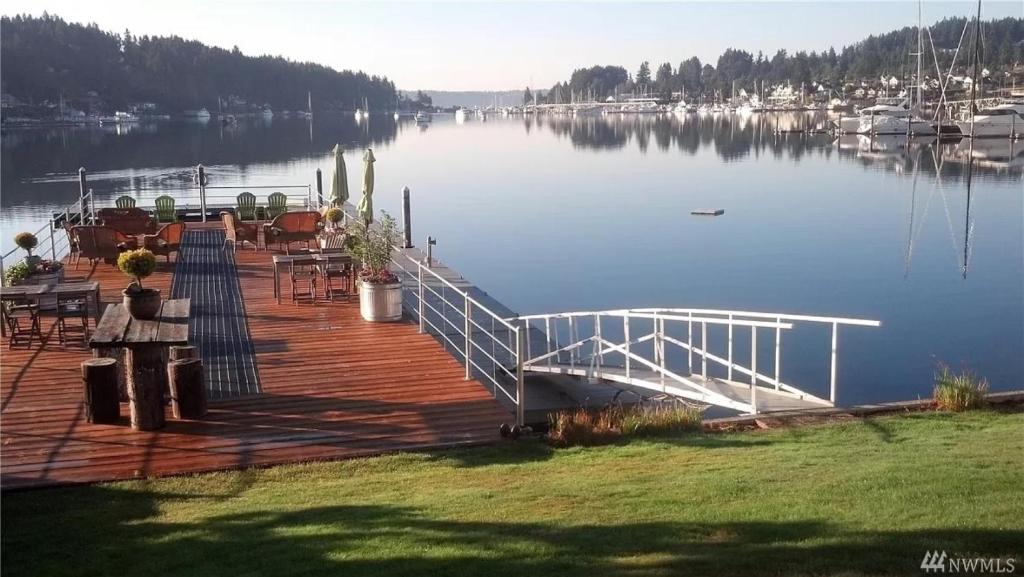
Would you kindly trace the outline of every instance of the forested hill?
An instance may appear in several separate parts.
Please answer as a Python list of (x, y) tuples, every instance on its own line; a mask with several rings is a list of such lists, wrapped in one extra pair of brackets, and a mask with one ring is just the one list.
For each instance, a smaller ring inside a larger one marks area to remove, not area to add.
[(339, 108), (350, 109), (366, 100), (372, 109), (394, 108), (396, 100), (395, 86), (385, 77), (368, 75), (362, 72), (338, 71), (318, 64), (293, 62), (280, 57), (243, 55), (238, 49), (227, 50), (176, 37), (131, 36), (127, 31), (121, 35), (103, 31), (96, 26), (68, 23), (58, 17), (45, 14), (40, 17), (18, 16), (0, 18), (0, 39), (2, 55), (2, 92), (29, 103), (56, 102), (62, 94), (66, 102), (96, 112), (124, 109), (131, 103), (155, 103), (165, 112), (171, 113), (203, 107), (217, 111), (218, 98), (233, 99), (235, 108), (251, 109), (267, 104), (276, 109), (305, 110), (308, 91), (312, 93), (314, 109)]
[[(734, 87), (752, 90), (763, 82), (766, 86), (788, 84), (810, 88), (813, 82), (837, 88), (844, 83), (876, 82), (883, 76), (907, 80), (916, 70), (917, 28), (906, 27), (884, 34), (871, 36), (850, 46), (819, 51), (787, 53), (784, 49), (769, 55), (728, 48), (715, 62), (702, 62), (696, 57), (677, 55), (660, 65), (653, 61), (640, 64), (634, 76), (621, 66), (595, 66), (574, 71), (570, 79), (555, 85), (549, 93), (550, 98), (568, 99), (573, 95), (600, 98), (617, 93), (628, 93), (634, 90), (655, 94), (684, 90), (689, 95), (722, 93), (727, 95)], [(935, 79), (935, 61), (946, 74), (963, 35), (963, 45), (956, 59), (954, 74), (968, 74), (974, 45), (973, 34), (975, 26), (964, 18), (948, 18), (931, 25), (924, 38), (923, 75)], [(980, 46), (980, 62), (992, 75), (986, 82), (999, 83), (1001, 76), (1024, 63), (1024, 18), (1005, 18), (983, 22)]]

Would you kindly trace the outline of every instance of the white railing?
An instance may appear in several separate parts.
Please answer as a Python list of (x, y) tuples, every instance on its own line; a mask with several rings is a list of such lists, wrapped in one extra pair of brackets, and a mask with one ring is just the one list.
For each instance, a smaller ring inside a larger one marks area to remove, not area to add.
[(397, 250), (392, 262), (404, 285), (403, 305), (418, 323), (420, 332), (435, 334), (455, 358), (464, 364), (466, 381), (475, 377), (491, 383), (493, 395), (497, 398), (503, 397), (515, 406), (517, 425), (523, 425), (525, 416), (523, 355), (526, 344), (526, 329), (507, 321), (478, 300), (424, 264)]
[[(533, 338), (527, 341), (526, 358), (523, 362), (525, 371), (554, 372), (615, 380), (751, 413), (759, 413), (757, 395), (759, 390), (824, 406), (836, 406), (838, 327), (842, 325), (878, 327), (879, 321), (848, 318), (689, 308), (589, 311), (521, 316), (508, 321), (540, 334), (543, 350), (535, 354)], [(783, 381), (781, 365), (782, 333), (794, 327), (794, 323), (817, 323), (831, 326), (828, 400), (820, 398)], [(733, 384), (736, 373), (748, 377), (748, 401), (739, 401), (709, 386), (709, 363), (724, 368), (724, 379)], [(771, 333), (774, 358), (770, 372), (758, 368), (758, 335), (766, 330)], [(738, 361), (734, 344), (737, 329), (749, 332), (750, 352), (747, 365)], [(725, 327), (722, 345), (715, 354), (709, 342), (709, 327)], [(685, 353), (685, 362), (675, 366), (667, 362), (668, 344)], [(695, 328), (700, 339), (695, 341)]]
[[(79, 198), (76, 202), (64, 208), (62, 212), (54, 214), (46, 224), (32, 233), (37, 237), (38, 243), (34, 251), (36, 255), (55, 261), (63, 259), (70, 251), (70, 240), (64, 230), (62, 222), (68, 221), (73, 225), (95, 224), (95, 207), (91, 190)], [(0, 279), (6, 285), (6, 268), (15, 260), (20, 260), (22, 249), (15, 247), (0, 255)]]

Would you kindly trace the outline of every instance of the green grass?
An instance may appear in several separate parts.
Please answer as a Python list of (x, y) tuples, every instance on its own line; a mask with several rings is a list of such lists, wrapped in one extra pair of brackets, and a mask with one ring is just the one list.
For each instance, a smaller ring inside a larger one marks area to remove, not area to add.
[(924, 552), (937, 549), (953, 554), (1012, 557), (1024, 566), (1024, 414), (978, 411), (966, 413), (925, 413), (844, 424), (709, 436), (694, 434), (590, 448), (552, 449), (542, 442), (522, 441), (481, 449), (397, 456), (160, 480), (5, 494), (2, 503), (2, 571), (4, 575), (199, 575), (203, 576), (320, 575), (391, 577), (397, 575), (577, 575), (591, 577), (610, 575), (917, 575)]

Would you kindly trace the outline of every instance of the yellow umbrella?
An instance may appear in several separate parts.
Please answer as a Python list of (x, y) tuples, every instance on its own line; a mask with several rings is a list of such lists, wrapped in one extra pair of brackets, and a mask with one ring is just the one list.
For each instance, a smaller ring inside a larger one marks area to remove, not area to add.
[(330, 199), (331, 205), (341, 207), (349, 197), (346, 166), (343, 156), (344, 151), (340, 144), (336, 144), (333, 150), (335, 155), (335, 170), (331, 186)]
[(364, 163), (363, 190), (363, 196), (358, 207), (359, 213), (363, 220), (368, 224), (373, 221), (373, 214), (372, 195), (374, 187), (374, 169), (373, 165), (375, 159), (371, 149), (367, 149), (363, 159)]

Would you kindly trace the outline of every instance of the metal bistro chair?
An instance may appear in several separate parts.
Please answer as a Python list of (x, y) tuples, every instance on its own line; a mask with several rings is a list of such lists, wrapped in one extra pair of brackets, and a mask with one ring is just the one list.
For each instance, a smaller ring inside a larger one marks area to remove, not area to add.
[(274, 192), (268, 196), (268, 205), (266, 208), (266, 220), (272, 220), (283, 213), (287, 212), (287, 196), (280, 192)]
[(124, 195), (116, 199), (115, 204), (116, 208), (132, 208), (136, 207), (136, 200), (132, 197)]
[(166, 195), (158, 196), (154, 201), (155, 205), (155, 215), (158, 223), (168, 223), (175, 222), (177, 219), (175, 208), (175, 201), (173, 197)]
[[(309, 258), (310, 259), (294, 260), (290, 263), (291, 298), (293, 303), (297, 303), (301, 299), (309, 299), (310, 302), (315, 302), (317, 289), (317, 279), (319, 272), (315, 259)], [(305, 290), (300, 290), (300, 285), (304, 285)]]
[(244, 221), (256, 221), (256, 196), (249, 192), (243, 192), (236, 197), (237, 203), (236, 215), (239, 220)]
[(68, 220), (63, 220), (62, 226), (67, 236), (69, 251), (69, 263), (73, 261), (77, 271), (81, 255), (80, 257), (79, 240), (75, 228)]
[[(88, 296), (82, 293), (66, 294), (57, 293), (57, 323), (59, 343), (63, 346), (67, 345), (69, 332), (81, 332), (83, 342), (87, 343), (89, 338), (89, 313)], [(77, 320), (81, 322), (81, 327), (70, 325), (69, 321)]]
[[(350, 255), (342, 254), (334, 249), (324, 249), (320, 266), (320, 271), (323, 281), (324, 294), (326, 299), (333, 302), (337, 293), (349, 300), (354, 292), (354, 283), (355, 275), (353, 259)], [(334, 285), (339, 282), (344, 284)]]
[(27, 340), (27, 348), (31, 348), (33, 339), (37, 336), (41, 344), (43, 341), (39, 318), (39, 308), (37, 304), (20, 300), (6, 300), (0, 303), (0, 313), (7, 328), (9, 340), (9, 348), (13, 349), (16, 345), (20, 345), (23, 339)]

